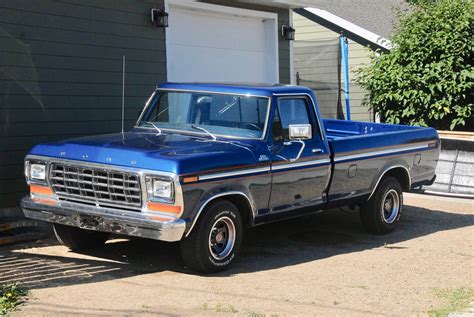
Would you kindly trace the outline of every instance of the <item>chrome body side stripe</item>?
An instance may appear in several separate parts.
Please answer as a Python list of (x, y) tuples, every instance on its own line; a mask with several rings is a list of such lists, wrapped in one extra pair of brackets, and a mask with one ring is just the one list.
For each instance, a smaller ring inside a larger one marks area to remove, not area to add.
[(424, 145), (410, 146), (392, 149), (376, 151), (362, 153), (351, 155), (337, 157), (333, 160), (336, 162), (342, 161), (351, 160), (362, 158), (368, 158), (374, 156), (388, 154), (396, 153), (413, 150), (420, 150), (429, 148), (429, 147), (428, 143)]
[(293, 163), (278, 165), (272, 167), (268, 166), (257, 168), (245, 169), (227, 172), (214, 173), (210, 174), (200, 175), (199, 177), (199, 181), (209, 180), (213, 179), (244, 175), (259, 173), (268, 172), (271, 170), (278, 170), (289, 169), (299, 167), (326, 164), (330, 163), (330, 159), (322, 159), (320, 160), (314, 160), (302, 162)]
[(319, 160), (314, 160), (301, 162), (285, 164), (280, 165), (276, 165), (272, 166), (271, 170), (278, 170), (294, 168), (299, 167), (314, 165), (319, 165), (323, 164), (330, 163), (330, 160), (328, 159), (321, 159)]
[(199, 176), (199, 181), (212, 179), (229, 177), (234, 176), (245, 175), (249, 174), (266, 172), (270, 171), (270, 168), (271, 167), (268, 166), (264, 167), (256, 168), (240, 170), (228, 172), (217, 173), (202, 175)]

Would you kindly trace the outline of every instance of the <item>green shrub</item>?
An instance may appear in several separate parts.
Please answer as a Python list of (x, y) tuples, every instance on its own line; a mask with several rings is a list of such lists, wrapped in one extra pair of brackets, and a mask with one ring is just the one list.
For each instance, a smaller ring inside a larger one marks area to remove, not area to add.
[(22, 298), (27, 295), (27, 291), (21, 288), (16, 284), (10, 284), (6, 285), (0, 285), (0, 315), (4, 315), (13, 310), (19, 305), (23, 302)]
[(474, 86), (473, 45), (474, 0), (441, 0), (437, 1), (417, 1), (408, 14), (401, 19), (400, 24), (393, 35), (394, 48), (388, 53), (372, 53), (371, 63), (358, 71), (357, 82), (369, 92), (363, 103), (378, 113), (384, 122), (428, 126), (444, 130), (474, 130), (473, 90)]

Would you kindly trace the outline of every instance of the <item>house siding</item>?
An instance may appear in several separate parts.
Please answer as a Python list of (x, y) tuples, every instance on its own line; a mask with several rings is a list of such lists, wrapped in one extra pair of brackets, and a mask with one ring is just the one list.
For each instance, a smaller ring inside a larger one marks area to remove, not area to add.
[[(0, 7), (0, 208), (15, 207), (27, 190), (23, 175), (23, 162), (25, 154), (36, 144), (66, 138), (121, 131), (122, 55), (126, 55), (125, 116), (125, 129), (131, 128), (146, 100), (157, 84), (166, 81), (166, 56), (165, 29), (154, 27), (149, 22), (149, 8), (163, 6), (163, 0), (68, 0), (56, 1), (2, 0)], [(280, 39), (279, 46), (280, 81), (287, 84), (290, 80), (289, 42)], [(208, 1), (217, 4), (278, 13), (279, 25), (287, 24), (289, 20), (289, 10), (242, 4), (236, 4), (231, 1)]]
[[(349, 59), (349, 77), (350, 83), (349, 87), (350, 95), (351, 117), (352, 120), (361, 121), (373, 121), (373, 112), (363, 105), (362, 104), (366, 91), (354, 82), (355, 71), (362, 66), (370, 62), (369, 54), (371, 50), (349, 39)], [(296, 31), (295, 41), (317, 41), (336, 40), (339, 38), (339, 34), (320, 25), (296, 13), (293, 13), (293, 24)], [(337, 70), (331, 69), (315, 69), (314, 72), (320, 72), (322, 75), (328, 72), (337, 73)], [(335, 109), (321, 109), (323, 117), (325, 113), (328, 116), (335, 114)]]
[(122, 56), (126, 55), (126, 107), (125, 120), (126, 128), (131, 128), (139, 111), (156, 84), (166, 80), (165, 34), (164, 29), (151, 27), (149, 21), (149, 11), (151, 7), (161, 5), (163, 1), (111, 0), (78, 0), (52, 1), (3, 0), (0, 4), (0, 202), (0, 208), (17, 206), (26, 189), (23, 173), (23, 159), (30, 148), (38, 143), (71, 137), (120, 131), (121, 126)]

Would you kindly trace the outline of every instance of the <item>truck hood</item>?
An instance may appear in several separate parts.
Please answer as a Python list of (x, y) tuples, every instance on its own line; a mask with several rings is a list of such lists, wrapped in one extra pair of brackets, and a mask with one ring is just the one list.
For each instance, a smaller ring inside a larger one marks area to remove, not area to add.
[(218, 168), (256, 164), (256, 152), (263, 142), (256, 140), (220, 140), (214, 141), (206, 137), (199, 137), (185, 134), (165, 133), (158, 135), (154, 133), (132, 131), (128, 132), (77, 138), (37, 145), (30, 151), (30, 155), (36, 155), (64, 159), (152, 170), (169, 172), (179, 174), (193, 173)]

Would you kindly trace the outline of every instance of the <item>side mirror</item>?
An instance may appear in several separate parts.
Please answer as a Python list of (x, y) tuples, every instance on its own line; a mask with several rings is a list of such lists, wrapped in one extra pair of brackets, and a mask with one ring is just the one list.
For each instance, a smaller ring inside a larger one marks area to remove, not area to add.
[(311, 139), (312, 137), (312, 129), (310, 124), (291, 124), (293, 125), (289, 125), (289, 138), (290, 140), (294, 140)]

